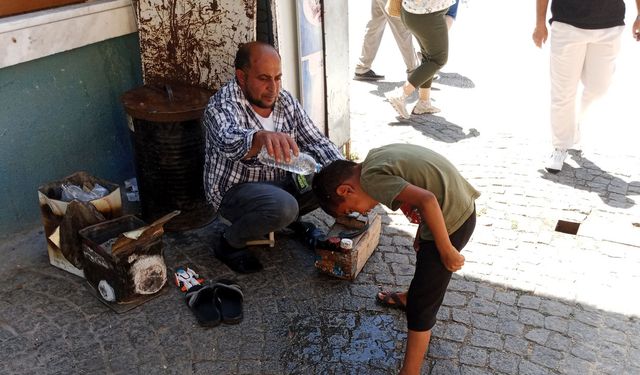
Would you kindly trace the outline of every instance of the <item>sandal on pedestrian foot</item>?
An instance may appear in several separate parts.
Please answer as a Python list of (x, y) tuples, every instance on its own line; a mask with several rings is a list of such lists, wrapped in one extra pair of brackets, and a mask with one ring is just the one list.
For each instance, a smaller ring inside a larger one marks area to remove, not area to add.
[(405, 311), (406, 309), (406, 305), (401, 299), (399, 295), (403, 293), (401, 292), (380, 291), (376, 295), (376, 302), (381, 305), (386, 307), (395, 308)]

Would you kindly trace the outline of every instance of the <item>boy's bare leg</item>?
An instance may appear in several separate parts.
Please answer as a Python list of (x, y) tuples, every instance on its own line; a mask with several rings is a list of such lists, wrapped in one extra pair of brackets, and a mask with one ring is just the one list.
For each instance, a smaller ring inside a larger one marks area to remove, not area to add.
[(423, 362), (425, 354), (429, 345), (431, 334), (431, 330), (425, 331), (418, 331), (408, 330), (407, 342), (403, 366), (400, 371), (399, 375), (419, 375)]

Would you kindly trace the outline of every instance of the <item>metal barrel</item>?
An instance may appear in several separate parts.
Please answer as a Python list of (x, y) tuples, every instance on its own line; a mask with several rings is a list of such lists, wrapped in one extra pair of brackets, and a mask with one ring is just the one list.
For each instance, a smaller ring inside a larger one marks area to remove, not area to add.
[(213, 92), (197, 87), (172, 84), (174, 85), (146, 85), (123, 94), (122, 101), (130, 118), (129, 127), (134, 149), (142, 218), (149, 223), (174, 210), (180, 210), (181, 214), (167, 222), (164, 227), (167, 231), (179, 231), (197, 228), (205, 225), (212, 221), (215, 213), (211, 205), (206, 202), (203, 181), (204, 157), (204, 135), (201, 123), (201, 118), (209, 98)]

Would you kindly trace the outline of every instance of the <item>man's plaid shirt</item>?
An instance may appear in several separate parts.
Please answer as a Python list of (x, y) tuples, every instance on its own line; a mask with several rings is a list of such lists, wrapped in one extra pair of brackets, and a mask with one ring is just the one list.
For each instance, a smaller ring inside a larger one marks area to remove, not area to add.
[[(287, 178), (289, 173), (280, 169), (263, 165), (254, 158), (242, 160), (251, 147), (254, 133), (264, 129), (235, 79), (233, 79), (220, 88), (210, 99), (203, 117), (206, 138), (205, 153), (204, 183), (207, 198), (217, 211), (221, 203), (223, 195), (227, 190), (238, 183), (266, 181), (278, 181)], [(294, 139), (301, 150), (310, 154), (322, 165), (343, 157), (335, 145), (319, 131), (296, 99), (288, 92), (281, 90), (272, 113), (276, 132), (285, 132)]]

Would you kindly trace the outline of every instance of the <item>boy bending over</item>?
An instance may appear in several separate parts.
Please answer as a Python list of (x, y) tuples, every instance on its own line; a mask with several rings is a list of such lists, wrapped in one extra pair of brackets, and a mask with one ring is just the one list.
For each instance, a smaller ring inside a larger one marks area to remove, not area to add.
[(440, 154), (420, 146), (407, 144), (392, 144), (371, 150), (362, 164), (344, 160), (336, 160), (316, 174), (313, 181), (313, 188), (322, 208), (329, 214), (335, 217), (357, 212), (365, 214), (380, 202), (394, 211), (400, 208), (413, 223), (419, 224), (414, 244), (417, 256), (414, 276), (407, 292), (381, 292), (376, 296), (379, 303), (407, 310), (408, 334), (404, 361), (400, 374), (419, 374), (436, 320), (436, 315), (443, 300), (452, 273), (461, 269), (465, 259), (459, 252), (469, 241), (476, 224), (475, 200), (481, 194), (463, 178), (453, 164)]

